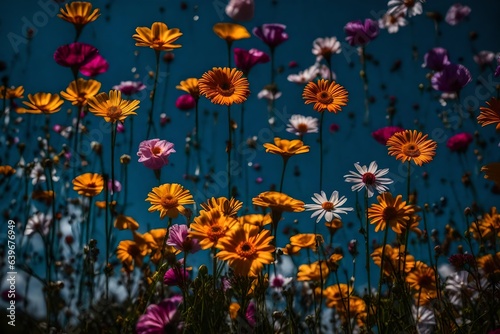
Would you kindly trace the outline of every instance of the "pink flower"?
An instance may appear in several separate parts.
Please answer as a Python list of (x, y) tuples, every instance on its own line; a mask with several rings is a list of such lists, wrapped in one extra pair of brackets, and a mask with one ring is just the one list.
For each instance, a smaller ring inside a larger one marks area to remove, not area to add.
[(113, 194), (115, 192), (119, 193), (122, 189), (122, 186), (120, 182), (118, 180), (114, 180), (114, 187), (112, 187), (112, 183), (111, 180), (108, 180), (108, 182), (107, 186), (110, 192), (110, 194)]
[(182, 301), (182, 296), (173, 296), (170, 298), (166, 299), (158, 304), (153, 304), (149, 305), (145, 313), (137, 320), (136, 329), (137, 334), (148, 334), (165, 333), (169, 328), (173, 334), (182, 331), (183, 324), (180, 320), (180, 315), (179, 306)]
[(459, 3), (456, 3), (450, 7), (446, 15), (445, 20), (447, 23), (453, 26), (456, 25), (462, 21), (470, 14), (471, 10), (471, 8), (467, 6), (463, 5)]
[(166, 243), (168, 246), (172, 246), (178, 250), (193, 254), (200, 250), (201, 248), (197, 239), (193, 239), (188, 236), (188, 229), (187, 225), (180, 225), (176, 224), (171, 226), (169, 230), (169, 235)]
[(95, 58), (98, 54), (98, 50), (94, 47), (88, 44), (77, 42), (61, 46), (55, 51), (54, 55), (54, 59), (56, 62), (58, 64), (65, 67), (70, 67), (75, 74), (79, 71), (82, 66), (88, 63)]
[(473, 140), (473, 136), (469, 133), (463, 132), (464, 133), (459, 133), (449, 138), (446, 145), (452, 152), (465, 152), (467, 149), (469, 145)]
[(97, 76), (99, 74), (105, 73), (109, 68), (109, 64), (101, 55), (97, 55), (97, 56), (80, 68), (80, 73), (81, 73), (86, 76), (93, 77)]
[(124, 133), (125, 131), (125, 127), (120, 121), (117, 125), (117, 132), (120, 133)]
[(404, 131), (404, 129), (400, 127), (396, 126), (388, 126), (379, 129), (373, 132), (372, 133), (373, 138), (385, 146), (387, 142), (390, 137), (395, 133), (399, 132)]
[(169, 142), (165, 140), (154, 139), (142, 141), (139, 145), (139, 150), (136, 154), (140, 157), (138, 161), (143, 163), (146, 167), (152, 169), (157, 170), (169, 163), (168, 158), (171, 153), (175, 153), (174, 144)]
[(254, 0), (230, 0), (225, 9), (225, 13), (234, 20), (239, 21), (248, 21), (252, 19), (254, 15), (254, 6), (255, 8)]
[(170, 286), (178, 286), (183, 284), (183, 282), (187, 281), (189, 278), (189, 272), (183, 268), (183, 259), (182, 259), (173, 267), (168, 269), (165, 273), (163, 280), (164, 284)]
[(191, 109), (195, 108), (196, 104), (196, 100), (189, 94), (185, 94), (178, 97), (175, 104), (177, 108), (183, 111), (191, 110)]
[(116, 85), (112, 87), (112, 89), (121, 91), (121, 93), (125, 95), (130, 96), (141, 91), (147, 87), (141, 82), (139, 81), (123, 81), (118, 85)]
[(240, 69), (247, 75), (254, 66), (259, 63), (267, 63), (270, 59), (268, 55), (264, 52), (257, 49), (253, 49), (247, 50), (239, 48), (234, 48), (234, 57), (236, 66)]
[(273, 50), (277, 46), (288, 40), (288, 34), (285, 32), (286, 26), (282, 24), (275, 23), (265, 24), (261, 26), (253, 28), (253, 34), (260, 39), (266, 44)]

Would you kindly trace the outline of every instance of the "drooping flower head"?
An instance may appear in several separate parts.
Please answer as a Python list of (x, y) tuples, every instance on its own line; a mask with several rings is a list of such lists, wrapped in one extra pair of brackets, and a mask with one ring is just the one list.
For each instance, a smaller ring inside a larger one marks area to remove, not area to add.
[(313, 82), (309, 82), (304, 89), (302, 96), (305, 101), (304, 104), (309, 104), (314, 103), (314, 110), (320, 112), (327, 111), (336, 113), (341, 110), (341, 106), (346, 106), (348, 101), (348, 93), (345, 88), (334, 81), (324, 80), (326, 79), (320, 79), (317, 83)]
[(431, 79), (431, 83), (433, 88), (440, 91), (450, 93), (457, 93), (464, 87), (472, 80), (471, 75), (468, 69), (464, 66), (460, 64), (450, 64), (445, 66), (441, 71), (434, 74)]
[(444, 69), (444, 67), (450, 64), (448, 56), (448, 51), (441, 47), (437, 47), (432, 49), (424, 55), (424, 62), (422, 65), (422, 67), (438, 72)]
[(174, 149), (174, 144), (169, 142), (165, 140), (154, 139), (142, 141), (139, 145), (139, 151), (136, 153), (139, 157), (139, 162), (143, 163), (145, 167), (155, 170), (157, 170), (161, 168), (169, 163), (168, 159), (171, 154), (176, 152)]
[(62, 66), (71, 68), (73, 73), (75, 77), (80, 68), (88, 63), (94, 59), (98, 54), (98, 49), (97, 49), (91, 45), (78, 42), (73, 43), (61, 46), (55, 51), (54, 55), (54, 59), (56, 63)]
[(176, 48), (180, 48), (182, 46), (178, 44), (174, 44), (177, 40), (179, 38), (183, 35), (178, 28), (169, 29), (165, 23), (161, 22), (154, 22), (151, 28), (145, 27), (136, 27), (136, 33), (132, 36), (136, 41), (136, 46), (143, 46), (151, 48), (157, 51), (170, 51)]
[(377, 21), (366, 18), (363, 23), (361, 20), (357, 20), (349, 22), (345, 25), (344, 30), (346, 34), (346, 41), (352, 46), (364, 46), (377, 37), (379, 33), (379, 29)]
[(270, 230), (261, 230), (258, 226), (254, 226), (249, 224), (239, 225), (235, 228), (229, 231), (228, 235), (220, 239), (216, 247), (221, 250), (215, 256), (224, 261), (228, 261), (229, 266), (234, 269), (235, 274), (250, 277), (257, 276), (262, 270), (264, 265), (272, 263), (274, 259), (273, 253), (275, 249), (271, 242), (274, 238), (270, 234)]
[(181, 332), (183, 326), (180, 320), (180, 310), (179, 306), (182, 301), (182, 296), (173, 296), (173, 297), (166, 299), (158, 304), (153, 304), (149, 305), (145, 313), (137, 320), (136, 329), (137, 334), (152, 334), (175, 333)]
[(274, 140), (274, 144), (268, 143), (263, 144), (264, 148), (266, 148), (266, 152), (280, 155), (284, 158), (287, 159), (292, 156), (295, 155), (309, 152), (309, 146), (303, 144), (302, 140), (289, 140), (283, 139), (276, 137)]
[(111, 88), (114, 90), (118, 90), (123, 94), (127, 96), (130, 96), (139, 92), (145, 89), (146, 87), (142, 82), (138, 81), (121, 81), (119, 85), (116, 85)]
[(243, 103), (247, 99), (250, 94), (248, 80), (243, 76), (243, 72), (234, 68), (230, 68), (226, 67), (222, 68), (215, 68), (203, 74), (202, 78), (198, 81), (200, 94), (206, 96), (213, 104), (228, 105)]
[(387, 126), (382, 128), (381, 128), (373, 132), (372, 131), (372, 136), (375, 140), (383, 145), (386, 145), (388, 140), (392, 137), (395, 133), (404, 131), (404, 129), (400, 127), (396, 126)]
[(29, 102), (23, 100), (23, 103), (29, 108), (18, 108), (17, 111), (19, 113), (44, 114), (52, 114), (60, 111), (61, 107), (64, 102), (58, 94), (44, 93), (40, 92), (33, 95), (28, 93)]
[(448, 10), (445, 17), (445, 22), (446, 22), (451, 25), (454, 26), (458, 24), (464, 20), (471, 13), (471, 9), (469, 6), (463, 5), (459, 3), (456, 3), (451, 6)]
[(103, 177), (99, 174), (93, 173), (85, 173), (73, 179), (73, 189), (78, 192), (78, 194), (88, 197), (92, 197), (96, 196), (101, 193), (104, 187), (104, 181)]
[(460, 152), (462, 153), (466, 151), (469, 145), (473, 141), (473, 137), (471, 134), (464, 132), (455, 135), (449, 138), (446, 144), (447, 147), (453, 152)]
[(91, 97), (95, 96), (99, 91), (101, 87), (101, 83), (98, 81), (90, 79), (91, 80), (86, 80), (82, 78), (78, 78), (77, 81), (72, 81), (66, 89), (66, 91), (61, 91), (60, 93), (63, 98), (70, 102), (74, 105), (79, 106), (83, 106), (87, 105), (87, 100)]
[(350, 174), (344, 175), (346, 183), (347, 182), (355, 183), (351, 188), (352, 191), (359, 191), (364, 188), (367, 190), (368, 197), (372, 197), (376, 191), (382, 193), (388, 190), (386, 184), (392, 184), (393, 180), (386, 178), (381, 177), (385, 175), (389, 172), (389, 169), (378, 169), (378, 166), (375, 161), (372, 161), (367, 169), (366, 165), (362, 166), (358, 163), (354, 164), (357, 172), (350, 171)]
[(15, 86), (10, 87), (0, 86), (0, 99), (5, 99), (9, 100), (17, 98), (23, 98), (24, 96), (24, 88), (23, 86), (13, 87)]
[(277, 46), (288, 40), (288, 34), (285, 32), (286, 26), (282, 24), (273, 23), (269, 24), (264, 24), (261, 26), (253, 28), (253, 34), (260, 39), (266, 44), (273, 50)]
[(174, 224), (170, 227), (169, 232), (168, 238), (166, 242), (167, 246), (172, 246), (176, 249), (183, 252), (188, 253), (194, 254), (201, 249), (199, 243), (197, 239), (193, 239), (192, 237), (188, 235), (188, 229), (187, 225)]
[(496, 131), (500, 133), (500, 100), (493, 97), (485, 103), (489, 106), (487, 107), (480, 107), (480, 113), (477, 118), (478, 123), (482, 125), (483, 127), (492, 124), (496, 124)]
[(226, 15), (227, 15), (234, 20), (239, 21), (249, 21), (253, 18), (254, 14), (255, 6), (254, 0), (230, 0), (228, 4), (226, 5), (225, 10)]
[(391, 193), (385, 192), (378, 196), (377, 197), (378, 203), (373, 203), (369, 209), (368, 207), (368, 217), (370, 221), (370, 224), (375, 224), (375, 232), (382, 231), (389, 225), (396, 233), (400, 233), (407, 228), (415, 211), (414, 206), (406, 204), (406, 201), (403, 201), (401, 195), (399, 195), (394, 198)]
[(189, 78), (185, 80), (180, 82), (180, 84), (176, 86), (176, 89), (184, 91), (189, 94), (196, 100), (198, 100), (200, 92), (199, 91), (198, 79), (196, 78)]
[(65, 5), (65, 8), (60, 8), (60, 12), (57, 16), (65, 21), (73, 24), (75, 28), (77, 35), (77, 39), (85, 25), (96, 20), (100, 16), (99, 9), (95, 8), (92, 12), (92, 4), (89, 2), (75, 1)]
[(165, 184), (153, 188), (146, 199), (146, 201), (150, 202), (151, 206), (148, 210), (149, 212), (160, 211), (160, 218), (163, 219), (166, 215), (170, 218), (176, 218), (180, 212), (183, 216), (186, 212), (184, 205), (194, 204), (193, 198), (190, 192), (179, 184), (174, 183), (172, 184)]
[(101, 93), (88, 99), (89, 111), (96, 115), (104, 118), (106, 122), (110, 122), (114, 123), (118, 121), (123, 122), (128, 116), (137, 114), (134, 110), (138, 109), (140, 101), (138, 100), (123, 100), (121, 96), (121, 92), (116, 90), (110, 90), (109, 95), (106, 93)]
[(388, 154), (396, 157), (397, 160), (401, 160), (403, 163), (407, 161), (414, 161), (416, 165), (420, 166), (425, 163), (432, 161), (435, 154), (435, 150), (438, 144), (434, 141), (426, 138), (429, 136), (415, 130), (406, 130), (403, 132), (396, 132), (387, 142), (388, 150)]
[(311, 216), (311, 218), (317, 217), (316, 222), (317, 224), (324, 216), (327, 222), (331, 222), (335, 218), (340, 218), (340, 214), (347, 214), (348, 211), (353, 211), (353, 207), (341, 207), (347, 200), (346, 196), (339, 197), (338, 191), (333, 191), (329, 199), (325, 192), (321, 190), (321, 194), (316, 193), (311, 198), (315, 204), (305, 204), (304, 208), (308, 211), (314, 210), (315, 211)]
[(222, 39), (226, 40), (226, 42), (230, 44), (234, 41), (242, 39), (250, 38), (251, 36), (247, 29), (243, 26), (235, 23), (220, 22), (222, 23), (217, 23), (213, 26), (213, 30), (216, 35)]
[(99, 54), (97, 54), (93, 59), (84, 65), (80, 67), (80, 73), (81, 73), (86, 76), (93, 77), (97, 76), (99, 74), (106, 73), (109, 68), (109, 64), (107, 60)]
[(253, 48), (249, 50), (238, 48), (234, 48), (234, 58), (236, 67), (243, 71), (243, 73), (247, 76), (251, 69), (257, 64), (261, 64), (269, 62), (270, 58), (266, 53), (257, 49)]

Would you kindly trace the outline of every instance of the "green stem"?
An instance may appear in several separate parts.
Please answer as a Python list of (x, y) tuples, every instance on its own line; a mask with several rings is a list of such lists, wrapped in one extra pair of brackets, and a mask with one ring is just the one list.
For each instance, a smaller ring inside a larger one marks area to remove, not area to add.
[(370, 228), (368, 214), (368, 191), (369, 190), (365, 189), (364, 201), (365, 213), (365, 219), (366, 217), (365, 226), (365, 251), (366, 249), (365, 256), (366, 266), (368, 285), (368, 298), (367, 309), (370, 310), (372, 295), (371, 286), (370, 263), (370, 239), (369, 232)]
[(320, 118), (319, 131), (319, 137), (320, 157), (320, 166), (319, 186), (319, 191), (323, 190), (322, 189), (323, 179), (323, 122), (325, 110), (321, 114)]
[(362, 67), (362, 69), (360, 75), (363, 81), (364, 101), (365, 110), (365, 114), (363, 123), (367, 126), (370, 122), (369, 100), (368, 84), (368, 80), (366, 70), (366, 57), (365, 48), (363, 45), (361, 48), (361, 53), (360, 60)]
[(287, 164), (289, 157), (287, 157), (283, 156), (283, 167), (281, 176), (279, 192), (282, 192), (283, 184), (285, 176), (285, 172), (287, 165)]
[(152, 126), (154, 131), (156, 134), (156, 128), (154, 127), (153, 116), (154, 107), (155, 101), (156, 90), (157, 86), (159, 69), (160, 51), (155, 50), (156, 62), (156, 68), (155, 73), (154, 84), (153, 89), (151, 93), (151, 108), (148, 117), (148, 126), (146, 138), (150, 138), (149, 137)]
[(384, 274), (385, 256), (385, 252), (387, 241), (388, 231), (389, 227), (387, 223), (386, 224), (384, 234), (382, 250), (381, 261), (381, 265), (379, 278), (378, 291), (378, 296), (377, 307), (380, 307), (381, 294), (383, 277), (384, 277), (385, 273)]
[(232, 141), (232, 129), (231, 124), (230, 109), (230, 105), (228, 105), (227, 117), (228, 125), (228, 133), (229, 139), (228, 137), (227, 151), (227, 155), (228, 159), (227, 164), (227, 168), (228, 188), (228, 198), (232, 197), (231, 196), (232, 191), (231, 186), (231, 161)]

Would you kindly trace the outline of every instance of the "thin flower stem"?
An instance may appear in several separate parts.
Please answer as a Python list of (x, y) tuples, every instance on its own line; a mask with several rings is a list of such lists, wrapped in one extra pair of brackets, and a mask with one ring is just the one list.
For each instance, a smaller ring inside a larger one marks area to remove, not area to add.
[(200, 130), (199, 123), (199, 111), (198, 98), (196, 98), (195, 101), (195, 140), (194, 147), (197, 153), (197, 155), (198, 165), (197, 170), (200, 175), (203, 175), (202, 169), (201, 148), (201, 144), (199, 136), (199, 128)]
[(213, 276), (214, 284), (213, 289), (214, 287), (214, 293), (216, 292), (217, 286), (217, 258), (216, 254), (217, 250), (216, 250), (215, 246), (212, 247), (213, 267)]
[(364, 201), (365, 213), (366, 222), (365, 220), (365, 259), (366, 263), (365, 266), (367, 272), (368, 290), (368, 302), (367, 309), (370, 310), (371, 303), (372, 297), (371, 285), (370, 264), (370, 248), (369, 250), (370, 241), (369, 230), (370, 230), (368, 214), (368, 191), (365, 187)]
[(377, 307), (380, 307), (381, 296), (382, 284), (383, 278), (385, 274), (384, 272), (385, 252), (387, 240), (388, 233), (388, 229), (389, 227), (387, 223), (386, 224), (384, 232), (381, 261), (381, 266), (379, 278), (377, 302)]
[(155, 49), (156, 63), (156, 68), (155, 73), (154, 84), (153, 89), (151, 93), (151, 108), (148, 117), (148, 126), (146, 138), (150, 138), (149, 137), (152, 126), (154, 131), (156, 134), (156, 129), (154, 125), (153, 119), (153, 115), (155, 100), (156, 90), (157, 86), (159, 69), (160, 51), (156, 50)]
[(320, 165), (319, 186), (319, 190), (320, 192), (323, 188), (322, 189), (323, 181), (323, 122), (325, 110), (321, 114), (320, 118), (319, 131), (319, 137), (320, 157)]
[(228, 63), (228, 67), (231, 68), (231, 49), (232, 43), (231, 41), (227, 41), (227, 47)]
[(368, 80), (366, 70), (366, 58), (365, 47), (361, 45), (361, 51), (360, 60), (362, 67), (362, 71), (361, 69), (360, 75), (363, 81), (364, 101), (365, 110), (365, 114), (363, 123), (367, 126), (370, 122), (369, 100), (368, 84)]
[(407, 198), (408, 204), (411, 204), (410, 197), (410, 189), (411, 171), (411, 161), (408, 161), (407, 181)]
[(232, 197), (231, 196), (232, 191), (231, 186), (231, 161), (232, 141), (232, 129), (231, 124), (230, 109), (230, 105), (228, 105), (227, 117), (228, 125), (228, 137), (229, 135), (226, 151), (227, 149), (227, 156), (228, 158), (227, 163), (228, 193), (228, 198)]
[(285, 176), (285, 172), (288, 160), (288, 157), (283, 157), (283, 167), (281, 176), (279, 192), (282, 192), (284, 178)]

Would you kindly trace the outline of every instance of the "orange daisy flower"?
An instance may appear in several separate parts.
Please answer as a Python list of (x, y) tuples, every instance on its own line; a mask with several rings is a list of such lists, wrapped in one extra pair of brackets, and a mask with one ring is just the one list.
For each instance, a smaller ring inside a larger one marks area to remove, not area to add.
[(500, 273), (500, 252), (495, 253), (497, 254), (488, 254), (481, 257), (477, 259), (477, 265), (488, 278), (497, 277)]
[(268, 214), (265, 215), (261, 214), (248, 214), (242, 216), (238, 218), (240, 224), (248, 224), (258, 226), (261, 228), (266, 225), (271, 224), (272, 222), (271, 216)]
[(136, 41), (136, 46), (144, 46), (149, 47), (157, 51), (170, 51), (175, 48), (179, 48), (182, 46), (178, 44), (172, 44), (183, 35), (178, 28), (167, 29), (169, 28), (165, 23), (159, 22), (154, 22), (151, 28), (145, 27), (139, 27), (135, 29), (137, 33), (132, 36)]
[(477, 118), (478, 123), (482, 125), (483, 127), (492, 124), (496, 124), (496, 131), (500, 131), (500, 100), (493, 97), (485, 103), (489, 106), (487, 107), (480, 107), (480, 113)]
[(353, 291), (351, 287), (350, 288), (348, 284), (341, 283), (337, 284), (334, 284), (326, 288), (323, 293), (326, 298), (326, 306), (332, 308), (336, 308), (343, 303), (347, 303), (347, 299), (351, 295)]
[(308, 248), (309, 248), (315, 252), (317, 248), (317, 243), (319, 243), (320, 244), (324, 242), (322, 235), (318, 234), (306, 233), (300, 233), (302, 234), (297, 234), (291, 237), (290, 238), (290, 245), (293, 247), (300, 247), (301, 249)]
[(309, 146), (303, 144), (302, 140), (289, 140), (283, 139), (276, 137), (274, 140), (274, 144), (268, 143), (263, 144), (264, 148), (266, 148), (266, 152), (269, 153), (281, 155), (284, 158), (288, 158), (294, 155), (299, 154), (305, 153), (309, 152)]
[(100, 82), (92, 79), (86, 80), (79, 77), (77, 81), (72, 81), (66, 89), (66, 91), (61, 91), (60, 93), (63, 98), (70, 102), (74, 105), (79, 106), (84, 106), (87, 104), (87, 100), (91, 97), (93, 97), (98, 93), (101, 86)]
[(76, 177), (72, 182), (73, 184), (73, 189), (78, 192), (78, 194), (88, 197), (92, 197), (96, 196), (101, 193), (104, 187), (104, 181), (103, 177), (99, 174), (93, 173), (86, 173)]
[(348, 101), (348, 93), (345, 88), (333, 81), (322, 79), (317, 82), (318, 83), (309, 82), (304, 89), (302, 96), (305, 101), (305, 104), (309, 104), (314, 103), (314, 110), (321, 112), (325, 110), (336, 113), (341, 110), (341, 107), (346, 106)]
[(295, 199), (283, 193), (278, 192), (274, 191), (268, 191), (260, 193), (256, 198), (255, 196), (252, 200), (253, 204), (261, 207), (268, 208), (276, 212), (300, 212), (304, 211), (304, 202)]
[(100, 16), (99, 9), (94, 9), (92, 12), (92, 4), (89, 2), (74, 1), (65, 5), (65, 8), (60, 8), (60, 14), (56, 15), (60, 18), (68, 22), (73, 24), (77, 30), (82, 28), (86, 24), (94, 21)]
[[(472, 223), (469, 230), (472, 234), (475, 239), (478, 240), (482, 238), (489, 239), (491, 238), (494, 241), (496, 237), (500, 237), (500, 213), (498, 213), (496, 207), (492, 207), (489, 213), (485, 213), (482, 218), (477, 223)], [(478, 227), (480, 232), (478, 234)]]
[(24, 96), (24, 87), (22, 86), (7, 88), (4, 86), (0, 86), (0, 99), (6, 99), (23, 98)]
[(2, 165), (4, 166), (0, 166), (0, 174), (2, 174), (6, 176), (10, 176), (14, 174), (16, 172), (14, 168), (9, 165)]
[(213, 104), (228, 105), (243, 103), (247, 99), (250, 94), (248, 80), (243, 76), (243, 72), (234, 68), (230, 68), (226, 67), (222, 68), (215, 68), (203, 74), (202, 78), (198, 81), (200, 94), (206, 96)]
[(491, 163), (486, 165), (481, 168), (481, 171), (485, 174), (484, 178), (492, 181), (496, 184), (500, 186), (500, 162), (494, 162), (496, 163)]
[[(155, 264), (159, 264), (161, 259), (166, 259), (170, 263), (176, 263), (177, 261), (175, 256), (181, 252), (172, 246), (166, 245), (166, 238), (167, 228), (159, 228), (157, 229), (153, 229), (147, 232), (142, 235), (144, 239), (147, 244), (149, 249), (151, 249), (150, 260)], [(163, 254), (161, 253), (163, 249)]]
[(234, 41), (251, 37), (251, 36), (247, 29), (243, 26), (238, 24), (232, 23), (223, 22), (221, 23), (217, 23), (213, 26), (213, 30), (216, 35), (222, 39), (226, 40), (228, 43), (232, 43)]
[(423, 135), (422, 133), (415, 130), (407, 130), (398, 132), (388, 139), (387, 143), (389, 155), (396, 156), (396, 159), (403, 162), (410, 161), (414, 161), (416, 165), (420, 166), (425, 163), (432, 161), (434, 156), (437, 145), (435, 141), (427, 139), (428, 135)]
[(134, 218), (121, 214), (116, 217), (116, 218), (114, 222), (114, 227), (115, 227), (120, 230), (125, 230), (129, 229), (132, 230), (136, 230), (140, 227), (138, 223)]
[(234, 269), (235, 274), (252, 277), (258, 275), (265, 264), (271, 264), (274, 260), (273, 252), (275, 248), (271, 243), (273, 239), (269, 230), (261, 230), (256, 226), (247, 224), (233, 229), (224, 237), (219, 240), (216, 247), (221, 250), (215, 255), (223, 261), (228, 261), (230, 267)]
[(422, 289), (431, 290), (436, 290), (436, 284), (435, 273), (434, 269), (430, 267), (422, 261), (416, 261), (415, 266), (410, 273), (406, 276), (406, 281), (412, 289), (418, 291)]
[(385, 230), (387, 224), (397, 233), (402, 233), (403, 231), (408, 225), (412, 216), (415, 212), (413, 205), (406, 205), (406, 201), (402, 201), (402, 195), (398, 195), (395, 199), (390, 192), (385, 192), (378, 196), (377, 195), (378, 204), (374, 203), (368, 210), (368, 216), (371, 224), (375, 224), (375, 231)]
[(176, 89), (184, 91), (191, 95), (195, 100), (199, 99), (199, 95), (200, 95), (199, 91), (198, 80), (197, 78), (189, 78), (185, 80), (180, 82), (180, 84), (176, 86)]
[(116, 252), (117, 257), (122, 263), (124, 270), (128, 272), (132, 272), (134, 268), (134, 265), (139, 267), (142, 266), (143, 259), (148, 253), (149, 249), (146, 244), (134, 241), (128, 240), (122, 240), (118, 245)]
[(105, 121), (114, 123), (117, 121), (123, 122), (128, 116), (137, 114), (134, 110), (138, 109), (140, 101), (138, 100), (123, 100), (121, 97), (121, 92), (118, 90), (110, 90), (109, 95), (106, 93), (101, 93), (95, 96), (87, 98), (90, 112), (97, 116), (104, 117)]
[(216, 198), (213, 197), (205, 202), (207, 203), (202, 203), (201, 206), (205, 211), (220, 211), (223, 215), (227, 216), (236, 217), (238, 212), (242, 207), (243, 203), (237, 199), (231, 198), (229, 201), (226, 197), (222, 197)]
[(325, 261), (321, 261), (321, 267), (319, 260), (310, 264), (304, 264), (299, 266), (297, 276), (297, 281), (320, 281), (322, 276), (324, 282), (325, 281), (330, 271), (329, 270), (328, 265)]
[[(405, 246), (396, 247), (394, 248), (389, 245), (385, 245), (384, 265), (383, 272), (385, 276), (392, 276), (398, 274), (403, 271), (407, 273), (410, 272), (415, 265), (415, 260), (413, 256), (409, 254), (405, 251)], [(374, 250), (374, 252), (369, 256), (371, 256), (375, 264), (380, 267), (382, 264), (382, 254), (384, 247), (382, 246)]]
[(176, 218), (180, 212), (183, 216), (186, 212), (184, 205), (193, 204), (195, 203), (190, 192), (179, 184), (173, 183), (175, 184), (164, 184), (158, 187), (154, 187), (146, 199), (146, 201), (150, 202), (151, 206), (148, 210), (149, 212), (158, 211), (160, 212), (160, 218), (163, 219), (166, 215), (170, 218)]
[(23, 104), (24, 104), (30, 108), (19, 108), (15, 111), (19, 113), (44, 114), (51, 114), (60, 111), (61, 107), (64, 102), (58, 94), (44, 93), (37, 93), (33, 95), (28, 93), (29, 102), (23, 100)]
[(202, 249), (208, 249), (216, 246), (218, 242), (222, 237), (226, 236), (229, 230), (239, 223), (234, 217), (224, 215), (219, 211), (209, 211), (209, 212), (202, 210), (199, 216), (195, 218), (193, 223), (189, 225), (191, 230), (189, 233), (190, 237), (197, 238)]

